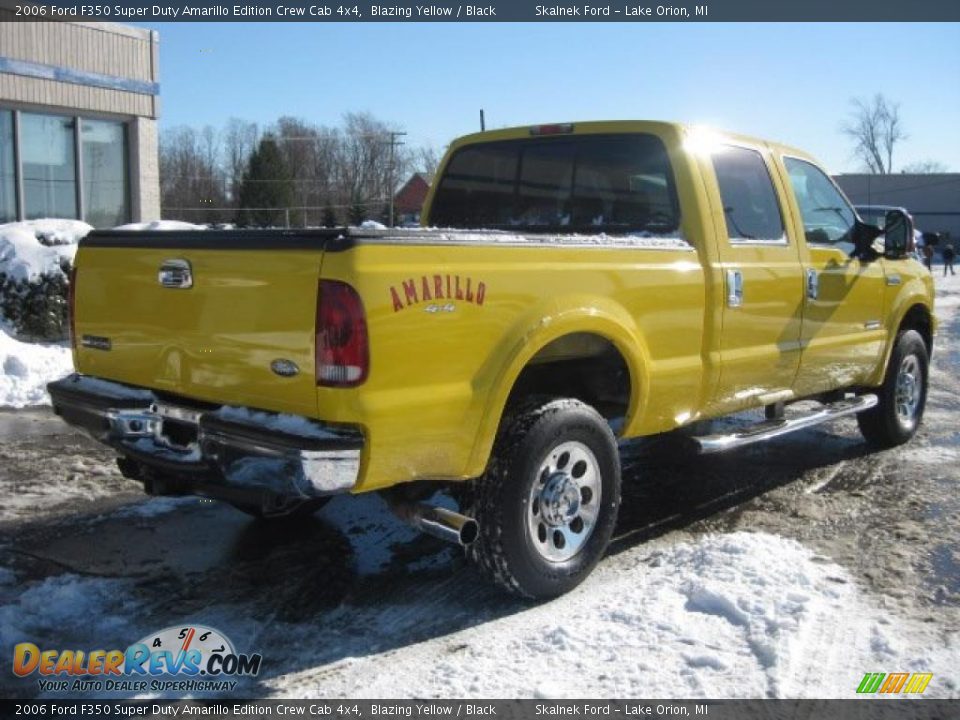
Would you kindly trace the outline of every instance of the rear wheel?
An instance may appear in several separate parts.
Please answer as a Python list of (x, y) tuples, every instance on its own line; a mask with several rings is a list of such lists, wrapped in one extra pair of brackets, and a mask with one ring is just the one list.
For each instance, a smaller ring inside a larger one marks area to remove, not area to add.
[(878, 393), (879, 401), (877, 406), (857, 415), (860, 431), (870, 444), (880, 447), (891, 447), (907, 442), (916, 432), (922, 419), (926, 401), (929, 359), (926, 345), (920, 334), (913, 330), (907, 330), (899, 335), (894, 346), (883, 383)]
[(500, 434), (488, 472), (476, 485), (472, 511), (480, 526), (479, 539), (468, 548), (469, 555), (487, 578), (515, 594), (536, 599), (552, 598), (573, 589), (591, 572), (604, 554), (613, 531), (620, 502), (620, 466), (616, 440), (606, 421), (592, 408), (576, 400), (568, 399), (530, 404), (518, 411)]

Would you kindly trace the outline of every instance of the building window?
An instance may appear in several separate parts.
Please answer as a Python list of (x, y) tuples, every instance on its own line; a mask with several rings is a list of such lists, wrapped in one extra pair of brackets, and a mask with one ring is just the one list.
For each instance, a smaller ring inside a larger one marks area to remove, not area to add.
[(78, 218), (75, 137), (75, 118), (69, 117), (20, 113), (21, 157), (24, 188), (25, 219), (47, 218)]
[(0, 223), (14, 222), (17, 218), (15, 175), (14, 137), (14, 127), (13, 112), (0, 109)]
[(129, 191), (127, 179), (127, 154), (126, 129), (123, 123), (103, 120), (81, 119), (81, 144), (84, 220), (95, 227), (110, 227), (129, 222)]

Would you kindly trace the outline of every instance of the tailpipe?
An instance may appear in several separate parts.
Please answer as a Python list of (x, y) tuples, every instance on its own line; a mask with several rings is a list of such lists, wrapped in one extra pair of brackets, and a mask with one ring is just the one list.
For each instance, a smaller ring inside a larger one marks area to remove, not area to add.
[(398, 502), (390, 504), (392, 511), (402, 520), (421, 532), (447, 542), (463, 546), (471, 545), (477, 538), (479, 533), (479, 525), (475, 519), (450, 510), (425, 503), (408, 503)]

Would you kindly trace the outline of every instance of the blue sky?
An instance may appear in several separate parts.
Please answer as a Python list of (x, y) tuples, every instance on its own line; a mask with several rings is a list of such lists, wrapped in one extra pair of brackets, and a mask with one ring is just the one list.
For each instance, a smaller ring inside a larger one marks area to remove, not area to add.
[(960, 172), (960, 24), (778, 24), (482, 23), (183, 23), (139, 23), (160, 31), (161, 129), (182, 125), (220, 125), (233, 116), (267, 125), (283, 114), (334, 126), (345, 111), (367, 111), (408, 134), (407, 142), (442, 147), (454, 137), (479, 129), (479, 107), (486, 110), (487, 128), (555, 121), (630, 118), (697, 122), (786, 142), (812, 152), (834, 172), (858, 170), (849, 142), (839, 131), (854, 96), (868, 97), (879, 91), (898, 103), (908, 136), (894, 157), (895, 168), (912, 161), (934, 159)]

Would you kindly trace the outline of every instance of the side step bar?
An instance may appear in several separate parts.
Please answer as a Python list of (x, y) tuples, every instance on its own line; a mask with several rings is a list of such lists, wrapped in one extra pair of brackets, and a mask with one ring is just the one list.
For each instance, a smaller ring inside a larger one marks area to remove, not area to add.
[(781, 418), (763, 421), (730, 434), (716, 434), (692, 438), (700, 454), (712, 454), (740, 448), (752, 444), (768, 440), (842, 417), (856, 414), (876, 406), (879, 400), (875, 394), (866, 394), (857, 397), (845, 399), (825, 405), (812, 411), (787, 418)]

